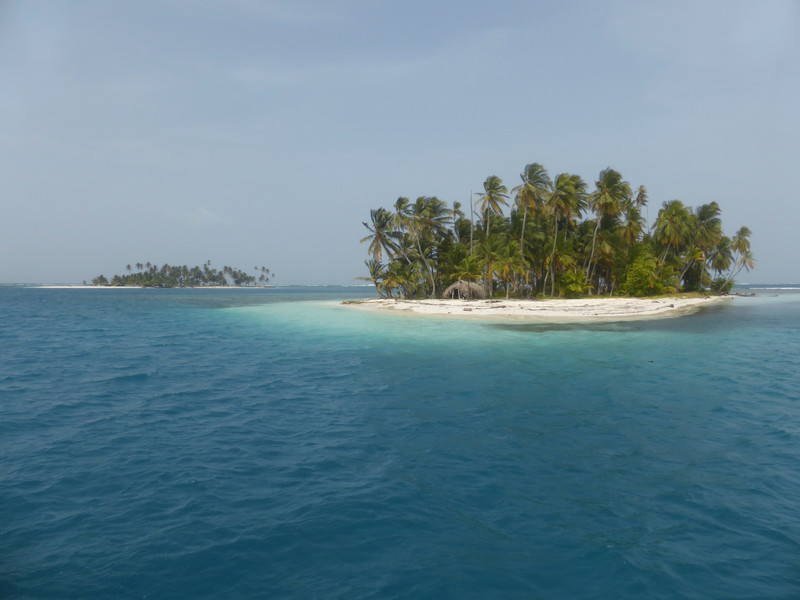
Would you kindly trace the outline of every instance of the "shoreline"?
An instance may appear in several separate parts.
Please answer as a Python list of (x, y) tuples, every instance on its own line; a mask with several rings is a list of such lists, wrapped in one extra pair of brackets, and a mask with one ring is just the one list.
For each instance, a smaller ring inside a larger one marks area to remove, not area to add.
[(187, 290), (202, 289), (228, 290), (233, 289), (239, 290), (244, 289), (254, 290), (273, 289), (275, 286), (179, 286), (167, 287), (122, 285), (118, 286), (107, 286), (83, 285), (77, 284), (73, 285), (63, 284), (30, 284), (23, 287), (31, 287), (47, 289), (135, 289), (139, 290), (148, 289), (156, 290), (177, 289)]
[(383, 299), (370, 299), (359, 301), (348, 301), (342, 304), (356, 309), (408, 315), (493, 320), (501, 319), (537, 322), (571, 322), (616, 321), (675, 317), (696, 312), (705, 307), (732, 300), (734, 296), (714, 296), (703, 298), (661, 297), (657, 298), (610, 297), (570, 299), (523, 300), (516, 299), (468, 300), (426, 299), (418, 300)]

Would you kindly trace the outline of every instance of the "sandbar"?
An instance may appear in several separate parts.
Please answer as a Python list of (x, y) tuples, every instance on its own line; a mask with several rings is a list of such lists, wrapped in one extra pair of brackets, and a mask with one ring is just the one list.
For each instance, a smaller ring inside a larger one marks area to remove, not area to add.
[(427, 299), (415, 300), (393, 299), (371, 299), (360, 301), (347, 301), (346, 305), (357, 309), (387, 311), (403, 314), (472, 318), (564, 322), (611, 321), (635, 319), (646, 319), (678, 316), (695, 312), (705, 307), (729, 300), (732, 296), (713, 296), (709, 297), (669, 297), (647, 298), (619, 297), (599, 297), (575, 299), (509, 300), (492, 299), (470, 300)]

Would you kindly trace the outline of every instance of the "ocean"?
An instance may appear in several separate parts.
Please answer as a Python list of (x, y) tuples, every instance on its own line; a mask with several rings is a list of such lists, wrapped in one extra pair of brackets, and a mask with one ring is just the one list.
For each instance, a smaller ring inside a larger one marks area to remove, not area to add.
[(375, 296), (369, 288), (292, 288), (224, 290), (53, 289), (4, 285), (0, 290), (0, 599), (210, 598), (387, 599), (399, 598), (654, 599), (797, 599), (800, 586), (800, 289), (768, 289), (679, 318), (571, 325), (485, 322), (355, 311), (340, 300)]

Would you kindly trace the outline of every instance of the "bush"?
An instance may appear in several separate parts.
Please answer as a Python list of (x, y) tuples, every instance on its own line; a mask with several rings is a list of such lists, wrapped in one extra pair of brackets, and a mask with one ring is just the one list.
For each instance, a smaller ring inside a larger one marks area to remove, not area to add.
[(560, 290), (565, 297), (570, 298), (574, 298), (582, 296), (592, 288), (591, 284), (587, 282), (585, 275), (582, 271), (570, 270), (563, 274), (560, 280), (559, 285)]
[(711, 290), (718, 293), (726, 294), (730, 292), (734, 285), (734, 282), (730, 280), (725, 277), (716, 277), (712, 282), (711, 286)]
[(628, 295), (635, 296), (649, 296), (662, 294), (668, 291), (659, 277), (658, 263), (654, 257), (648, 254), (644, 254), (636, 258), (626, 271), (625, 280), (622, 287), (624, 292)]

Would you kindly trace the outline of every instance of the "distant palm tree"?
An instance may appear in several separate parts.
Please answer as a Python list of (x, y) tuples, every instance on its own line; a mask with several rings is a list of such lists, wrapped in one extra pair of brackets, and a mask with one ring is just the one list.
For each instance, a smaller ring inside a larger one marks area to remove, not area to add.
[(522, 227), (520, 235), (520, 248), (524, 248), (524, 241), (528, 212), (530, 209), (541, 210), (546, 201), (547, 194), (552, 185), (546, 169), (541, 165), (537, 163), (533, 163), (526, 166), (523, 172), (520, 176), (523, 182), (512, 190), (516, 195), (517, 204), (523, 211), (523, 218)]
[(525, 274), (525, 262), (519, 246), (515, 240), (508, 240), (508, 243), (500, 251), (496, 257), (492, 265), (492, 269), (505, 281), (506, 299), (509, 299), (512, 282), (517, 276)]
[[(634, 204), (640, 211), (642, 207), (647, 206), (648, 202), (648, 193), (646, 188), (644, 185), (640, 185), (637, 189), (636, 194), (634, 198)], [(645, 223), (646, 226), (649, 227), (649, 206), (647, 216)]]
[(385, 275), (384, 267), (378, 262), (372, 259), (368, 260), (364, 261), (369, 273), (369, 277), (356, 277), (356, 279), (361, 280), (368, 281), (374, 284), (377, 292), (381, 298), (386, 297), (383, 290), (382, 281)]
[(596, 215), (596, 223), (592, 239), (591, 251), (585, 266), (587, 277), (591, 279), (594, 269), (594, 258), (597, 234), (599, 230), (604, 216), (607, 215), (615, 217), (621, 214), (623, 206), (623, 201), (631, 195), (631, 189), (627, 181), (623, 180), (620, 173), (610, 168), (605, 168), (600, 174), (595, 184), (596, 188), (590, 197), (590, 203)]
[(665, 249), (658, 264), (663, 266), (670, 251), (676, 252), (690, 240), (692, 233), (692, 221), (690, 212), (679, 199), (665, 202), (656, 219), (654, 233), (655, 240)]
[(484, 268), (484, 277), (490, 298), (494, 295), (494, 272), (493, 267), (506, 243), (507, 237), (501, 234), (493, 234), (481, 240), (477, 247), (477, 255), (483, 260)]
[(378, 263), (382, 261), (384, 253), (390, 260), (396, 248), (393, 238), (394, 234), (393, 222), (394, 220), (392, 214), (384, 208), (370, 210), (371, 225), (365, 222), (361, 222), (369, 231), (371, 235), (366, 236), (360, 240), (361, 243), (370, 242), (369, 251), (374, 261)]
[(436, 240), (442, 237), (446, 229), (446, 222), (449, 217), (449, 212), (445, 203), (435, 197), (427, 197), (423, 196), (418, 198), (411, 207), (411, 215), (408, 224), (409, 232), (415, 243), (418, 255), (424, 266), (431, 284), (431, 297), (436, 297), (436, 279), (435, 272), (427, 256), (428, 252), (432, 250)]
[(741, 227), (732, 238), (730, 246), (733, 254), (736, 258), (733, 267), (733, 269), (727, 280), (729, 284), (733, 283), (736, 277), (743, 269), (749, 272), (755, 265), (755, 260), (751, 251), (749, 237), (751, 233), (750, 229), (746, 227)]
[(489, 237), (489, 213), (502, 214), (501, 205), (507, 205), (508, 191), (501, 178), (492, 174), (484, 181), (484, 191), (478, 200), (481, 206), (480, 210), (483, 214), (486, 228), (485, 237)]
[(630, 205), (625, 208), (624, 214), (625, 220), (622, 230), (622, 236), (629, 247), (632, 247), (641, 237), (644, 232), (644, 220), (642, 219), (640, 209), (634, 205)]
[(474, 255), (467, 255), (456, 267), (455, 275), (457, 279), (474, 282), (481, 278), (483, 270), (483, 264), (479, 257)]
[(559, 223), (562, 219), (568, 222), (574, 215), (579, 214), (583, 210), (586, 200), (586, 185), (579, 176), (566, 173), (557, 175), (551, 186), (546, 205), (554, 219), (554, 227), (553, 242), (548, 272), (551, 283), (551, 295), (555, 296), (555, 287), (554, 266), (556, 257)]

